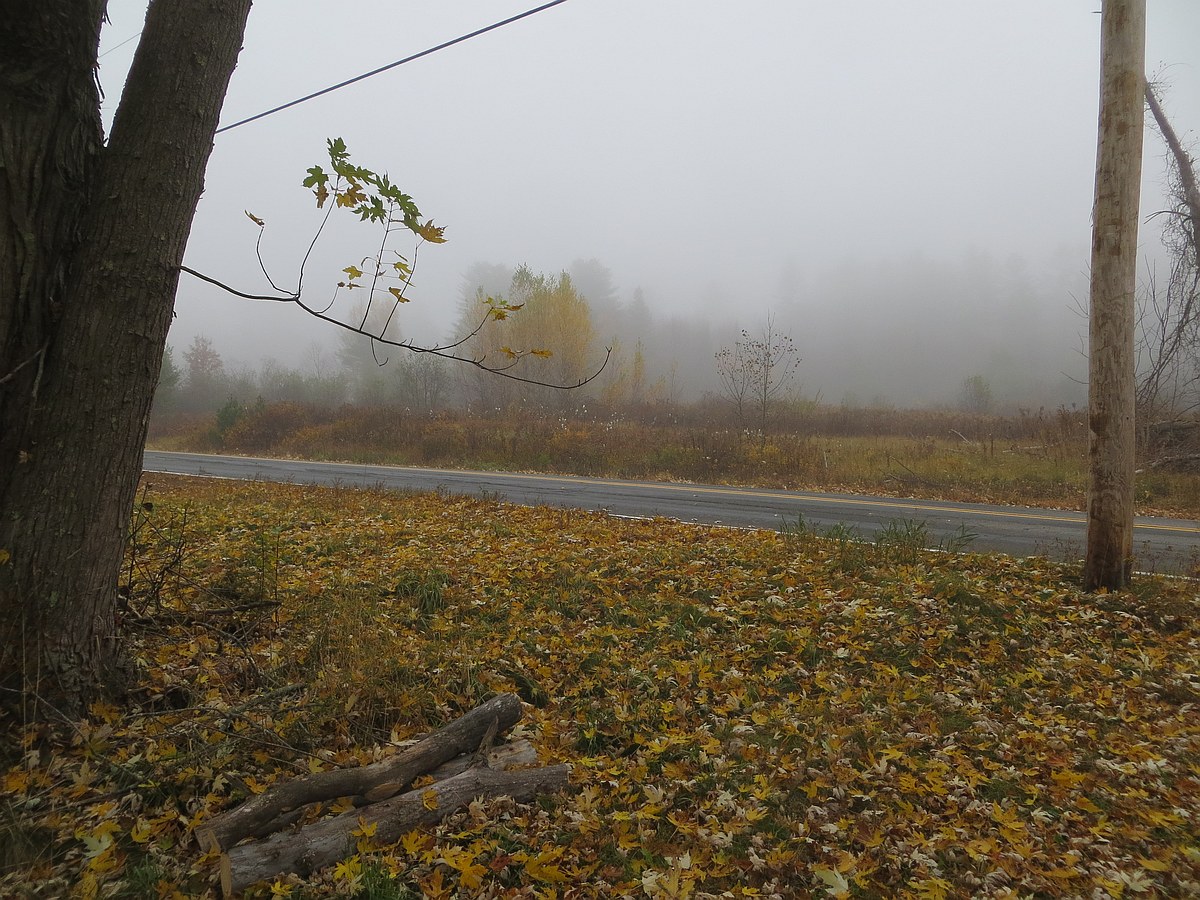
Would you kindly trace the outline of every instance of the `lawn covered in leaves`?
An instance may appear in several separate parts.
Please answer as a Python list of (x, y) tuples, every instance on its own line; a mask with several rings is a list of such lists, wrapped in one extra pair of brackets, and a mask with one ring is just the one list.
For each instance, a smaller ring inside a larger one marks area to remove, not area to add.
[(1200, 593), (1194, 582), (1146, 582), (1129, 594), (1085, 595), (1068, 572), (1043, 562), (928, 553), (900, 540), (877, 548), (813, 535), (713, 529), (451, 497), (154, 477), (142, 497), (127, 565), (125, 622), (137, 668), (131, 708), (96, 705), (88, 721), (53, 727), (5, 723), (0, 842), (0, 896), (216, 896), (217, 859), (200, 853), (192, 836), (197, 824), (280, 778), (377, 759), (500, 691), (518, 691), (529, 706), (517, 731), (534, 742), (542, 761), (572, 763), (571, 791), (525, 806), (489, 800), (393, 847), (370, 848), (306, 880), (282, 878), (250, 892), (259, 896), (462, 897), (823, 897), (1186, 896), (1200, 892)]

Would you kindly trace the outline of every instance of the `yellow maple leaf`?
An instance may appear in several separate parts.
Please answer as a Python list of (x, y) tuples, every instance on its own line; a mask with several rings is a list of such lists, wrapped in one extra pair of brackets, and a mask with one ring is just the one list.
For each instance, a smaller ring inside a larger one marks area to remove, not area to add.
[(422, 792), (421, 797), (422, 804), (425, 809), (434, 810), (438, 809), (438, 794), (436, 790), (430, 789)]
[(914, 888), (917, 896), (923, 900), (946, 900), (952, 885), (944, 879), (934, 877), (930, 877), (915, 882), (911, 882), (909, 886)]
[(432, 243), (445, 243), (446, 239), (444, 236), (444, 227), (436, 226), (432, 220), (428, 220), (414, 229), (416, 234), (426, 241)]
[(1147, 821), (1156, 826), (1163, 827), (1167, 827), (1182, 824), (1185, 820), (1173, 811), (1165, 810), (1150, 809), (1142, 813), (1143, 820)]
[(378, 822), (369, 822), (361, 815), (358, 819), (358, 827), (351, 832), (352, 836), (365, 837), (372, 837), (376, 834), (378, 827)]
[(88, 860), (94, 860), (101, 856), (111, 847), (113, 842), (111, 832), (104, 830), (99, 830), (91, 834), (81, 834), (77, 835), (85, 847), (84, 857)]
[(974, 861), (979, 861), (989, 859), (996, 846), (992, 840), (984, 838), (974, 839), (967, 842), (964, 847), (969, 857)]
[(1162, 872), (1166, 872), (1171, 871), (1173, 867), (1170, 860), (1164, 860), (1141, 857), (1137, 857), (1138, 863), (1146, 869), (1151, 871)]
[(477, 889), (481, 886), (483, 877), (487, 874), (487, 868), (476, 861), (477, 852), (472, 850), (448, 848), (442, 855), (441, 861), (460, 873), (460, 882), (462, 886), (472, 890)]
[(353, 882), (360, 878), (362, 873), (362, 864), (359, 857), (355, 855), (341, 861), (336, 865), (333, 876), (336, 881), (342, 881)]
[(451, 893), (450, 889), (445, 886), (444, 881), (443, 869), (437, 867), (434, 871), (431, 876), (420, 881), (420, 884), (424, 895), (432, 900), (442, 900), (449, 897)]
[(812, 872), (825, 884), (826, 892), (832, 896), (839, 898), (849, 896), (850, 886), (846, 878), (834, 868), (822, 866), (812, 868)]
[(415, 856), (431, 844), (431, 838), (424, 833), (418, 830), (412, 830), (403, 835), (400, 842), (401, 846), (407, 855)]
[(135, 843), (144, 844), (149, 841), (154, 832), (153, 826), (143, 818), (139, 818), (130, 831), (130, 837)]
[(562, 883), (569, 880), (567, 875), (563, 873), (558, 863), (562, 850), (557, 848), (544, 849), (542, 853), (529, 858), (524, 865), (525, 871), (533, 878), (540, 881), (552, 883)]

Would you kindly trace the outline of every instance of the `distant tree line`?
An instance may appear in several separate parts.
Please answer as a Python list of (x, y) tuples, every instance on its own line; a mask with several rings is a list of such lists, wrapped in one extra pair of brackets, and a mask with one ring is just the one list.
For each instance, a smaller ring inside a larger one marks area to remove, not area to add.
[[(502, 413), (516, 408), (562, 412), (592, 401), (614, 406), (678, 403), (685, 394), (693, 398), (718, 389), (713, 357), (718, 342), (710, 322), (653, 316), (640, 289), (625, 304), (619, 300), (609, 270), (596, 260), (585, 260), (555, 274), (536, 273), (529, 268), (477, 263), (465, 273), (454, 329), (443, 344), (463, 340), (457, 352), (519, 377), (560, 384), (581, 380), (604, 364), (600, 377), (580, 391), (563, 391), (510, 379), (423, 353), (383, 345), (358, 334), (340, 333), (335, 351), (313, 344), (298, 367), (267, 359), (256, 369), (230, 367), (208, 336), (199, 335), (185, 348), (167, 345), (155, 408), (156, 415), (214, 413), (232, 399), (242, 404), (289, 402), (324, 406), (355, 405), (401, 407), (425, 413), (455, 407), (479, 413)], [(513, 310), (497, 318), (484, 316), (491, 303), (508, 304)], [(388, 338), (402, 338), (394, 322), (388, 325)]]
[[(609, 269), (596, 259), (579, 260), (558, 273), (538, 273), (527, 267), (477, 263), (464, 272), (454, 327), (442, 342), (468, 358), (483, 360), (501, 375), (347, 332), (338, 333), (335, 348), (312, 344), (296, 366), (266, 358), (256, 369), (229, 366), (208, 336), (196, 336), (187, 347), (167, 346), (155, 406), (156, 418), (223, 414), (224, 421), (262, 404), (292, 403), (331, 409), (346, 405), (399, 408), (424, 414), (453, 409), (481, 415), (502, 415), (516, 410), (561, 415), (591, 408), (626, 414), (676, 414), (683, 403), (703, 403), (709, 411), (722, 409), (729, 424), (765, 435), (778, 417), (793, 420), (798, 409), (811, 409), (820, 398), (821, 364), (805, 362), (810, 353), (823, 350), (824, 336), (798, 327), (796, 303), (783, 303), (786, 316), (769, 313), (741, 328), (734, 320), (712, 321), (701, 316), (655, 316), (641, 288), (622, 299)], [(940, 406), (975, 414), (993, 413), (999, 405), (989, 376), (979, 372), (953, 372), (948, 363)], [(893, 384), (883, 384), (865, 403), (849, 391), (839, 401), (853, 409), (894, 407)], [(612, 350), (600, 376), (581, 390), (564, 391), (503, 377), (507, 374), (558, 384), (570, 384), (594, 372)], [(387, 322), (368, 322), (369, 330), (402, 341), (399, 316)], [(487, 316), (487, 311), (500, 302), (510, 308), (501, 316)]]

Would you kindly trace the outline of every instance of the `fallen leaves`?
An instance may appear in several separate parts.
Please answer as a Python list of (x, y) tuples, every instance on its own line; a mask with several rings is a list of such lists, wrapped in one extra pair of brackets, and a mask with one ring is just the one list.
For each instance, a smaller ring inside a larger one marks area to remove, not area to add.
[[(363, 894), (384, 883), (418, 896), (965, 896), (1186, 894), (1200, 889), (1197, 817), (1200, 813), (1200, 605), (1189, 583), (1146, 583), (1139, 594), (1087, 596), (1049, 564), (996, 557), (911, 554), (900, 561), (868, 547), (806, 536), (696, 528), (664, 520), (636, 522), (565, 510), (517, 508), (488, 500), (154, 478), (156, 537), (138, 548), (130, 605), (154, 613), (139, 584), (161, 583), (163, 614), (129, 635), (143, 678), (133, 711), (102, 705), (68, 731), (10, 728), (3, 783), (11, 804), (3, 825), (12, 846), (0, 891), (28, 883), (75, 884), (98, 895), (121, 891), (213, 893), (216, 864), (191, 843), (197, 825), (279, 779), (319, 767), (371, 763), (499, 690), (513, 690), (532, 703), (520, 728), (545, 762), (572, 761), (576, 792), (534, 806), (487, 800), (391, 847), (377, 847), (363, 829), (357, 856), (306, 880), (260, 886), (258, 896)], [(169, 579), (147, 577), (173, 556), (172, 529), (187, 509), (188, 550)]]

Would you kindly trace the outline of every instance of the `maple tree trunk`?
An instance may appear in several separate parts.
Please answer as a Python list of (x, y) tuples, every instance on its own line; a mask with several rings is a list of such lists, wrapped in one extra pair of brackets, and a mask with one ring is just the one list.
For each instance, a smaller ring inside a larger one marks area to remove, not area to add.
[(1086, 590), (1122, 588), (1128, 584), (1132, 568), (1135, 429), (1135, 303), (1137, 242), (1144, 108), (1145, 0), (1104, 0), (1102, 12), (1101, 80), (1098, 151), (1093, 216), (1089, 336), (1089, 455), (1090, 477), (1087, 508), (1087, 542), (1083, 581)]
[(78, 712), (91, 697), (114, 688), (120, 682), (115, 603), (123, 546), (142, 460), (147, 420), (171, 318), (178, 273), (225, 93), (240, 47), (251, 0), (153, 0), (108, 143), (103, 143), (94, 70), (105, 0), (9, 0), (0, 21), (0, 423), (0, 703), (37, 697), (66, 713)]
[(291, 831), (278, 833), (267, 839), (237, 846), (222, 858), (222, 887), (226, 896), (239, 893), (251, 884), (285, 873), (307, 874), (344, 858), (354, 852), (355, 832), (370, 832), (369, 842), (378, 846), (393, 844), (414, 828), (440, 821), (480, 797), (507, 796), (521, 802), (529, 801), (538, 795), (560, 790), (567, 785), (570, 766), (560, 765), (504, 772), (486, 768), (473, 768), (443, 781)]

